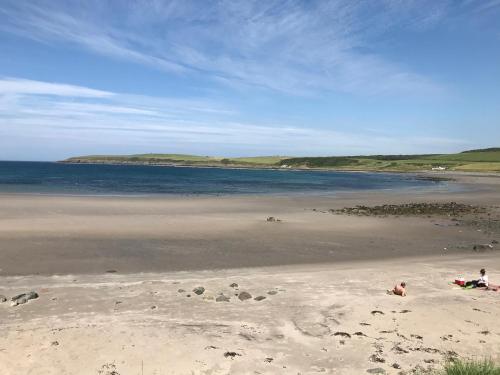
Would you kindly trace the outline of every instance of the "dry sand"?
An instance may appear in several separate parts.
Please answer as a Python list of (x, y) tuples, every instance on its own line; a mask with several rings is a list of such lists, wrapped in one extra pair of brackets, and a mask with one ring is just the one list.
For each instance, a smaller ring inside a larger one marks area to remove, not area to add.
[[(487, 267), (491, 282), (500, 283), (499, 244), (483, 252), (472, 251), (472, 246), (499, 240), (500, 191), (497, 177), (459, 176), (467, 189), (460, 192), (369, 192), (328, 197), (243, 197), (191, 198), (57, 197), (0, 195), (0, 293), (8, 297), (34, 289), (41, 297), (14, 308), (8, 302), (0, 303), (0, 374), (294, 374), (303, 373), (362, 374), (379, 367), (388, 373), (409, 372), (417, 366), (438, 367), (448, 356), (500, 358), (500, 292), (461, 289), (448, 283), (458, 275), (476, 277), (478, 268)], [(353, 205), (410, 202), (442, 202), (451, 200), (487, 206), (490, 214), (467, 216), (456, 221), (449, 217), (364, 217), (332, 215), (325, 210)], [(408, 282), (409, 296), (404, 298), (385, 294), (400, 279)], [(240, 301), (235, 294), (245, 291), (267, 299)], [(215, 302), (219, 292), (231, 298), (229, 302)], [(200, 297), (191, 291), (199, 285), (207, 289)], [(266, 222), (268, 215), (280, 218), (282, 222)]]

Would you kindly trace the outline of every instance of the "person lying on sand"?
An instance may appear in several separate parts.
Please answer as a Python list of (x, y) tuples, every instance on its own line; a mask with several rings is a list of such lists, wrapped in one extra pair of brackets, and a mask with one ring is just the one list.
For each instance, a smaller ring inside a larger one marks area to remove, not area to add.
[(394, 290), (387, 290), (388, 294), (392, 294), (402, 296), (402, 297), (406, 296), (406, 284), (405, 282), (401, 282), (401, 283), (397, 285), (392, 289)]
[(489, 283), (488, 276), (486, 275), (486, 271), (484, 268), (480, 270), (480, 278), (476, 280), (468, 281), (465, 285), (465, 287), (470, 287), (474, 288), (483, 287), (488, 287)]

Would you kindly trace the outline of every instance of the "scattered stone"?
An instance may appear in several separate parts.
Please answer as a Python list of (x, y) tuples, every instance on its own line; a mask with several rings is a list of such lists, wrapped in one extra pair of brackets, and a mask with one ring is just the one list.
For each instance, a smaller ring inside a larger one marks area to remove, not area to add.
[(212, 349), (218, 349), (218, 347), (211, 345), (208, 346), (207, 347), (206, 345), (205, 350)]
[(191, 294), (187, 294), (186, 297), (191, 297)]
[(374, 374), (384, 374), (387, 372), (382, 368), (374, 368), (366, 370), (367, 373)]
[(271, 363), (273, 360), (274, 359), (270, 357), (266, 357), (264, 361), (267, 363)]
[(336, 332), (335, 331), (334, 336), (339, 336), (344, 337), (351, 338), (351, 335), (349, 333), (343, 332)]
[(272, 290), (273, 291), (268, 291), (267, 294), (270, 295), (275, 295), (279, 292), (278, 291)]
[(229, 287), (234, 288), (238, 288), (239, 285), (237, 283), (233, 283), (229, 285), (231, 286)]
[(400, 313), (402, 313), (402, 314), (411, 312), (411, 310), (403, 309), (405, 310), (401, 310)]
[(157, 309), (157, 307), (158, 306), (154, 305), (150, 307), (152, 310)]
[(413, 334), (411, 334), (410, 337), (420, 340), (423, 340), (423, 337), (419, 335)]
[(366, 326), (371, 326), (371, 324), (364, 322), (362, 322), (358, 324), (361, 324), (359, 325)]
[(408, 354), (409, 352), (409, 351), (403, 348), (399, 345), (395, 345), (392, 349), (394, 351), (398, 354)]
[(424, 359), (424, 362), (430, 364), (431, 363), (435, 363), (435, 360), (433, 359)]
[(453, 202), (447, 203), (411, 203), (395, 205), (393, 204), (388, 204), (370, 207), (362, 205), (358, 205), (354, 207), (345, 207), (341, 209), (330, 209), (329, 212), (336, 214), (344, 214), (362, 216), (385, 216), (389, 215), (400, 216), (417, 216), (440, 215), (452, 216), (454, 217), (474, 213), (483, 213), (487, 210), (483, 207), (469, 205)]
[(115, 305), (123, 304), (122, 303), (122, 301), (115, 301)]
[(109, 273), (117, 273), (117, 270), (111, 269), (112, 270), (107, 270), (104, 272)]
[(354, 333), (354, 335), (358, 336), (362, 336), (367, 337), (367, 335), (366, 335), (362, 332), (358, 332), (360, 331)]
[(241, 356), (242, 355), (236, 352), (230, 351), (228, 351), (224, 353), (224, 357), (226, 358), (230, 358), (233, 359), (237, 356)]
[(477, 252), (480, 251), (484, 251), (489, 249), (493, 249), (493, 246), (490, 244), (477, 244), (473, 246), (473, 250)]
[(230, 297), (228, 297), (222, 294), (215, 298), (216, 302), (230, 302)]
[(258, 296), (253, 299), (257, 301), (261, 301), (267, 298), (264, 296)]
[(244, 291), (244, 292), (239, 293), (238, 298), (242, 301), (249, 299), (253, 298), (251, 297), (253, 296), (249, 293)]
[(401, 365), (400, 365), (397, 363), (393, 363), (392, 366), (394, 369), (401, 369)]
[(497, 244), (500, 242), (496, 240), (492, 240), (491, 243), (493, 244)]
[(378, 314), (382, 315), (386, 315), (381, 311), (378, 310), (374, 310), (370, 312), (372, 313), (370, 314), (374, 315)]
[(0, 303), (6, 302), (7, 300), (7, 299), (4, 295), (0, 295)]
[(53, 346), (58, 346), (59, 345), (58, 341), (54, 341), (50, 344)]
[(478, 332), (481, 334), (486, 335), (490, 334), (490, 331), (486, 330)]
[(187, 292), (183, 289), (178, 289), (178, 293), (184, 293)]
[(200, 286), (195, 288), (194, 287), (193, 291), (195, 294), (200, 295), (204, 293), (205, 292), (205, 288)]
[(32, 291), (31, 292), (25, 293), (12, 297), (11, 302), (12, 300), (12, 306), (15, 306), (27, 303), (29, 300), (33, 299), (37, 299), (39, 296), (36, 292)]

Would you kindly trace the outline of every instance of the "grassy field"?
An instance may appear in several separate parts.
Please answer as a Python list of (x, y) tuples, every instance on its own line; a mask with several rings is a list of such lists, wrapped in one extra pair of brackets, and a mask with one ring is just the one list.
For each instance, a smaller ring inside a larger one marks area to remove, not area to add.
[(455, 154), (401, 155), (338, 156), (328, 157), (295, 157), (273, 156), (225, 158), (221, 157), (189, 155), (181, 154), (148, 154), (126, 155), (98, 155), (75, 157), (62, 161), (72, 163), (103, 163), (169, 165), (218, 166), (278, 168), (299, 168), (310, 169), (314, 168), (344, 170), (408, 172), (432, 170), (432, 168), (442, 167), (447, 170), (460, 171), (500, 172), (500, 148), (467, 151)]

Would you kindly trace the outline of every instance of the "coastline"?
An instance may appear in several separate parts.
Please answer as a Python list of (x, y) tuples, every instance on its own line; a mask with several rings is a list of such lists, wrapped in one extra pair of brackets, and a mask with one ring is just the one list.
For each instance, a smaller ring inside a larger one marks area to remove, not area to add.
[[(464, 184), (467, 189), (455, 191), (373, 191), (343, 192), (333, 196), (299, 196), (143, 197), (0, 195), (0, 294), (7, 298), (34, 290), (39, 297), (19, 306), (0, 302), (0, 374), (34, 373), (51, 375), (224, 374), (245, 374), (334, 373), (344, 375), (374, 373), (397, 374), (438, 369), (447, 359), (476, 357), (500, 360), (499, 291), (465, 290), (450, 283), (458, 276), (473, 279), (480, 268), (487, 268), (491, 281), (500, 285), (500, 205), (500, 178), (459, 175), (451, 184)], [(366, 216), (333, 214), (328, 210), (365, 205), (416, 203), (444, 203), (453, 201), (489, 209), (483, 213), (468, 213), (459, 216), (435, 215)], [(408, 297), (386, 295), (386, 290), (402, 280), (408, 283)], [(205, 289), (199, 296), (194, 291), (198, 286)], [(252, 298), (240, 300), (247, 292)], [(271, 216), (280, 221), (267, 221)]]

